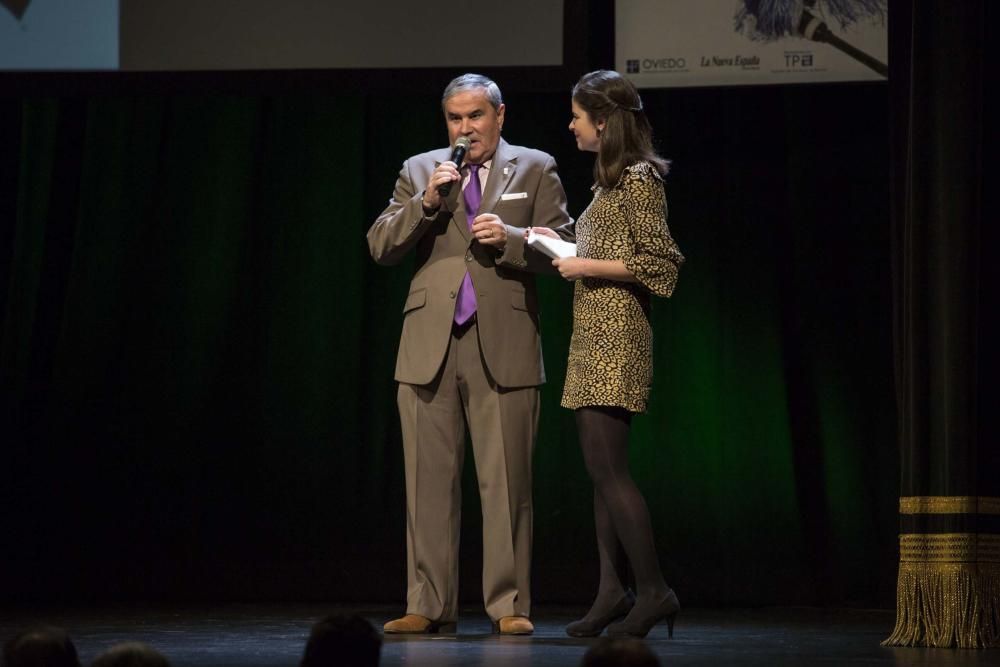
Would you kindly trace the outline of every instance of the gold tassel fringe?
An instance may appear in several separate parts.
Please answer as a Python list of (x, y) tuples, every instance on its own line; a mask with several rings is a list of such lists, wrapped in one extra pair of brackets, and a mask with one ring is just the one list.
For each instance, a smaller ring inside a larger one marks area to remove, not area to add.
[(883, 646), (917, 646), (934, 647), (987, 648), (1000, 646), (1000, 563), (936, 563), (904, 561), (900, 563), (897, 588), (897, 609), (896, 626), (891, 636), (883, 642)]

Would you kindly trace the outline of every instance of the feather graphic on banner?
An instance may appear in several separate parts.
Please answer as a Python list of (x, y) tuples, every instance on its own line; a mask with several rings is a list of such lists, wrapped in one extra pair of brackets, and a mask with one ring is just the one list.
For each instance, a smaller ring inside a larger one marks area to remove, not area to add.
[(823, 0), (825, 11), (818, 10), (819, 0), (743, 0), (735, 18), (736, 30), (751, 39), (757, 41), (772, 41), (790, 36), (799, 37), (828, 44), (852, 57), (883, 76), (888, 78), (888, 68), (884, 63), (857, 48), (834, 34), (824, 20), (824, 13), (836, 20), (842, 30), (862, 19), (884, 22), (886, 15), (886, 0)]
[(7, 8), (19, 21), (22, 18), (31, 0), (0, 0), (0, 4)]

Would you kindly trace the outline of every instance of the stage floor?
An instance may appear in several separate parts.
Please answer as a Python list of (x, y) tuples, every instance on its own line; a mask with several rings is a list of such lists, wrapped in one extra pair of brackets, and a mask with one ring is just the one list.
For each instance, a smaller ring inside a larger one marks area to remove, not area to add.
[[(0, 640), (4, 641), (22, 628), (43, 622), (68, 629), (85, 665), (106, 648), (120, 641), (145, 641), (164, 653), (175, 667), (297, 666), (311, 623), (329, 612), (358, 612), (381, 628), (381, 623), (399, 613), (400, 608), (291, 604), (249, 604), (216, 606), (125, 606), (69, 609), (57, 607), (0, 610)], [(665, 665), (789, 666), (794, 665), (1000, 665), (1000, 650), (887, 649), (878, 645), (893, 629), (893, 612), (799, 608), (768, 608), (764, 609), (684, 609), (678, 617), (673, 639), (668, 639), (665, 624), (655, 628), (646, 640)], [(536, 633), (530, 637), (499, 637), (490, 634), (490, 623), (481, 610), (470, 608), (461, 616), (457, 635), (417, 637), (385, 636), (382, 654), (382, 666), (439, 667), (474, 665), (485, 667), (518, 666), (576, 666), (593, 640), (571, 639), (564, 634), (563, 626), (582, 610), (542, 606), (535, 614)]]

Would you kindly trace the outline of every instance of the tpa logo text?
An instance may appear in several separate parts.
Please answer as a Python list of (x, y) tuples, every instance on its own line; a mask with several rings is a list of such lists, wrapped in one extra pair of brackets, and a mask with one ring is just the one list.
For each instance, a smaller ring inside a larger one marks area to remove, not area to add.
[(794, 69), (795, 68), (810, 68), (814, 66), (813, 55), (811, 52), (785, 52), (785, 57), (786, 67)]

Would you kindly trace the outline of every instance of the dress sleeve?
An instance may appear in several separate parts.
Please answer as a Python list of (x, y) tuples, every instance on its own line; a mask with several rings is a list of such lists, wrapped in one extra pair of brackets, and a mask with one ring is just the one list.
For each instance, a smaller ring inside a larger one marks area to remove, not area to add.
[(663, 184), (651, 167), (633, 170), (624, 175), (623, 186), (622, 212), (626, 219), (632, 243), (632, 253), (624, 261), (625, 266), (648, 291), (657, 296), (670, 297), (675, 287), (680, 266), (685, 261), (682, 253), (670, 234), (667, 224), (667, 208)]

